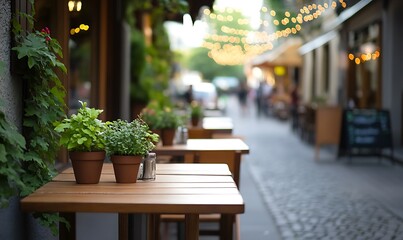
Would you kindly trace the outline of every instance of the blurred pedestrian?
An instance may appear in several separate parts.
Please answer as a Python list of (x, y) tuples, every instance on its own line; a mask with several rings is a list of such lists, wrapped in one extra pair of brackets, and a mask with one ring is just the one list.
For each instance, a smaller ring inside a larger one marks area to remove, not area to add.
[(291, 102), (290, 110), (290, 114), (292, 119), (292, 129), (297, 131), (299, 119), (298, 118), (299, 98), (298, 89), (297, 85), (294, 85), (290, 94)]
[(193, 85), (189, 85), (188, 89), (187, 90), (184, 95), (185, 100), (188, 105), (189, 107), (190, 105), (194, 99), (193, 94)]
[(270, 95), (272, 91), (272, 87), (265, 81), (261, 81), (256, 91), (256, 96), (255, 101), (257, 109), (257, 116), (259, 117), (262, 115), (268, 116), (269, 105), (269, 101)]
[(248, 113), (247, 99), (249, 91), (246, 81), (241, 81), (240, 86), (238, 90), (238, 97), (239, 103), (241, 107), (241, 111), (242, 115), (244, 115)]

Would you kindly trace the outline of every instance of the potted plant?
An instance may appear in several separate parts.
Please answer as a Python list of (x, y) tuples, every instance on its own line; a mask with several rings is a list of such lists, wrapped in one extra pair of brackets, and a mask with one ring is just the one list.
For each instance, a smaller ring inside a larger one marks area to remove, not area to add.
[(161, 120), (162, 122), (161, 115), (161, 110), (158, 104), (159, 103), (155, 101), (151, 101), (145, 108), (143, 108), (140, 114), (140, 118), (147, 124), (152, 132), (157, 134), (160, 136), (162, 135), (161, 130)]
[(190, 105), (190, 109), (191, 125), (195, 127), (199, 125), (200, 120), (203, 116), (203, 109), (200, 103), (196, 101), (192, 101)]
[(161, 122), (160, 127), (162, 131), (162, 143), (164, 146), (168, 146), (173, 145), (173, 142), (177, 128), (182, 125), (182, 120), (180, 116), (169, 107), (165, 107), (161, 112), (160, 114), (161, 118)]
[(159, 136), (151, 132), (147, 124), (139, 118), (137, 118), (130, 122), (119, 119), (115, 121), (107, 123), (105, 134), (105, 142), (107, 154), (111, 157), (115, 174), (116, 183), (134, 183), (137, 181), (138, 169), (143, 157), (145, 156), (155, 147), (154, 142), (158, 142)]
[(70, 118), (66, 118), (56, 124), (55, 130), (61, 134), (60, 144), (67, 147), (72, 164), (77, 184), (78, 183), (98, 183), (99, 181), (105, 156), (105, 140), (103, 134), (106, 124), (97, 118), (104, 111), (94, 108), (88, 108), (86, 102), (79, 101), (81, 106), (77, 113), (70, 116)]

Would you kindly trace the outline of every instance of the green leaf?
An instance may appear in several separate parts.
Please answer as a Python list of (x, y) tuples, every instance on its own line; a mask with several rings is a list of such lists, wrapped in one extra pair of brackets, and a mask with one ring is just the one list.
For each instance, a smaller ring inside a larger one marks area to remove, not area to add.
[(28, 66), (30, 69), (35, 65), (35, 61), (32, 57), (28, 57)]

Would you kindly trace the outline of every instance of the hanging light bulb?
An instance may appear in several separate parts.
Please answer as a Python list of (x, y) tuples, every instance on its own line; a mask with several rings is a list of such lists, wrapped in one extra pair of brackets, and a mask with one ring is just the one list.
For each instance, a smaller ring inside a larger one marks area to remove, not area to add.
[(68, 7), (70, 12), (74, 10), (75, 2), (73, 1), (69, 1), (68, 3)]
[(79, 0), (76, 4), (76, 9), (77, 11), (81, 11), (82, 6), (82, 2), (80, 1)]

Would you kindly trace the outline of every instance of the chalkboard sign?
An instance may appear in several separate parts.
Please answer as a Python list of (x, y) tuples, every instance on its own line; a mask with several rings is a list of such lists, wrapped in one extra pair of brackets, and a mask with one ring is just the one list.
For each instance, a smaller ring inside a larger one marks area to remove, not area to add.
[(343, 114), (343, 118), (341, 132), (342, 130), (340, 141), (341, 139), (340, 146), (341, 150), (345, 150), (349, 152), (352, 149), (371, 149), (380, 150), (386, 148), (392, 149), (392, 141), (390, 119), (389, 111), (385, 110), (365, 109), (355, 109), (351, 110), (344, 110)]

